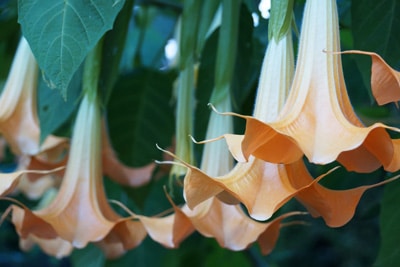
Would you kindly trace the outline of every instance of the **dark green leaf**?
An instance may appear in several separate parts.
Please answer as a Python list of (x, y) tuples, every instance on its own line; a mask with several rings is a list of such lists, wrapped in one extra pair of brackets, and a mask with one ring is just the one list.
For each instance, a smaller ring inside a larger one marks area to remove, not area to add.
[(161, 158), (161, 153), (156, 147), (156, 143), (165, 148), (171, 144), (173, 129), (174, 131), (174, 115), (171, 103), (172, 85), (174, 76), (169, 73), (165, 73), (143, 69), (135, 72), (133, 75), (122, 77), (117, 83), (110, 98), (107, 111), (108, 123), (110, 131), (110, 137), (114, 148), (122, 161), (129, 166), (140, 166)]
[(183, 7), (183, 12), (181, 17), (180, 30), (180, 42), (179, 47), (180, 59), (179, 66), (181, 70), (186, 69), (188, 64), (191, 64), (192, 60), (191, 59), (194, 55), (196, 47), (196, 37), (198, 29), (199, 22), (200, 16), (199, 12), (201, 5), (200, 5), (202, 1), (196, 0), (186, 0)]
[(72, 80), (68, 87), (68, 94), (66, 99), (61, 96), (61, 94), (57, 91), (48, 87), (46, 82), (41, 79), (40, 78), (38, 90), (38, 113), (41, 131), (40, 134), (40, 142), (44, 141), (47, 136), (54, 133), (58, 129), (69, 119), (78, 106), (81, 93), (82, 72), (80, 67), (74, 75)]
[(128, 30), (129, 23), (133, 10), (134, 0), (127, 0), (123, 8), (117, 17), (114, 26), (113, 30), (107, 32), (104, 38), (103, 45), (102, 60), (100, 77), (99, 84), (100, 90), (102, 93), (102, 104), (106, 105), (112, 89), (118, 77), (119, 73), (119, 67), (121, 58), (125, 44), (126, 39)]
[(71, 256), (71, 259), (73, 266), (97, 267), (101, 267), (104, 266), (105, 261), (105, 257), (103, 253), (99, 248), (92, 244), (90, 244), (86, 247), (78, 250), (76, 249)]
[[(397, 26), (400, 25), (400, 2), (396, 0), (383, 0), (378, 2), (373, 0), (360, 0), (352, 2), (351, 17), (352, 15), (352, 28), (354, 40), (354, 49), (376, 52), (382, 56), (392, 67), (396, 67), (400, 66), (400, 27)], [(370, 90), (370, 60), (365, 56), (359, 55), (355, 57), (366, 87)]]
[(381, 245), (378, 257), (374, 265), (374, 266), (379, 267), (393, 267), (397, 266), (400, 261), (400, 252), (399, 248), (400, 238), (399, 231), (400, 233), (400, 208), (399, 210), (400, 201), (399, 197), (400, 193), (400, 185), (398, 181), (392, 182), (392, 184), (385, 186), (380, 218), (381, 226)]
[[(234, 110), (240, 110), (245, 101), (256, 85), (260, 73), (261, 65), (265, 52), (265, 48), (263, 44), (262, 45), (254, 34), (253, 36), (253, 22), (252, 17), (246, 8), (241, 8), (239, 25), (238, 52), (236, 59), (235, 71), (233, 76), (232, 89), (231, 93)], [(265, 35), (267, 35), (267, 28), (266, 28)], [(252, 103), (254, 100), (251, 100)]]
[(94, 1), (86, 0), (18, 0), (19, 21), (24, 35), (27, 39), (42, 71), (46, 77), (49, 87), (60, 89), (64, 97), (66, 97), (68, 86), (73, 76), (83, 61), (88, 52), (93, 48), (106, 31), (112, 28), (115, 18), (124, 4), (124, 0), (98, 0)]

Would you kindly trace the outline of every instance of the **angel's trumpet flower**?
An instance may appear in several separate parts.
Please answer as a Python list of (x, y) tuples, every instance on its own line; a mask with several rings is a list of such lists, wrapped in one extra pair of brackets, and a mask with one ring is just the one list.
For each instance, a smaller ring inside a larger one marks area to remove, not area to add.
[(39, 144), (40, 130), (36, 106), (36, 95), (38, 68), (37, 64), (28, 43), (23, 36), (20, 41), (6, 82), (2, 93), (0, 97), (0, 132), (9, 144), (13, 152), (17, 155), (36, 155), (41, 152), (55, 148), (66, 143), (66, 139), (50, 136), (46, 139), (42, 145)]
[[(276, 164), (267, 162), (250, 155), (247, 161), (243, 160), (240, 147), (241, 136), (225, 134), (232, 153), (239, 162), (231, 172), (220, 175), (208, 175), (198, 168), (184, 163), (189, 169), (185, 179), (185, 189), (187, 204), (192, 209), (209, 199), (215, 196), (227, 203), (241, 202), (248, 210), (250, 216), (259, 220), (265, 220), (269, 218), (283, 205), (294, 196), (304, 204), (314, 217), (322, 216), (328, 226), (335, 227), (342, 226), (352, 218), (356, 207), (362, 194), (369, 188), (380, 185), (378, 184), (341, 191), (331, 190), (317, 184), (326, 174), (314, 179), (307, 170), (303, 162), (299, 157), (303, 154), (293, 139), (275, 132), (271, 139), (277, 136), (282, 142), (270, 143), (264, 148), (269, 153), (289, 160), (289, 164)], [(270, 41), (263, 65), (254, 113), (253, 121), (260, 125), (264, 123), (273, 123), (279, 115), (279, 111), (284, 104), (288, 89), (290, 85), (293, 71), (293, 59), (291, 45), (291, 31), (278, 41), (274, 39)], [(258, 128), (253, 128), (255, 136)], [(285, 144), (292, 148), (287, 150)]]
[[(64, 177), (58, 193), (51, 203), (45, 207), (33, 211), (13, 205), (9, 208), (12, 210), (12, 220), (20, 236), (25, 239), (32, 235), (37, 238), (53, 240), (58, 237), (71, 243), (73, 247), (80, 248), (86, 246), (88, 242), (103, 242), (103, 248), (113, 248), (113, 256), (117, 245), (117, 253), (122, 253), (126, 250), (138, 245), (146, 237), (146, 232), (141, 223), (137, 221), (133, 221), (128, 218), (123, 218), (113, 211), (106, 198), (103, 186), (101, 160), (101, 125), (100, 112), (96, 97), (86, 93), (80, 106), (74, 128), (70, 153)], [(25, 214), (22, 216), (16, 216), (21, 213)]]
[(286, 104), (276, 120), (268, 123), (264, 123), (252, 117), (246, 117), (247, 123), (245, 135), (242, 145), (243, 155), (248, 159), (250, 155), (267, 161), (281, 163), (289, 163), (298, 160), (304, 153), (311, 163), (324, 164), (337, 160), (349, 170), (361, 172), (370, 172), (382, 166), (388, 171), (397, 171), (400, 167), (397, 143), (392, 140), (386, 130), (388, 129), (399, 132), (399, 129), (376, 123), (369, 127), (365, 127), (354, 112), (349, 99), (343, 77), (341, 60), (339, 56), (326, 51), (339, 51), (339, 34), (336, 1), (332, 0), (308, 0), (306, 3), (300, 40), (299, 55), (292, 86)]

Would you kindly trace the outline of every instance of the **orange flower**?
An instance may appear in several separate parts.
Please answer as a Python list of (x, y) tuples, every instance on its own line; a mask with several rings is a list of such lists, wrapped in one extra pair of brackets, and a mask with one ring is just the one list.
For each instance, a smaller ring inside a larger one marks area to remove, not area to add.
[[(251, 155), (267, 161), (279, 163), (291, 163), (301, 158), (303, 152), (312, 163), (325, 164), (337, 160), (349, 170), (361, 172), (370, 172), (382, 166), (388, 171), (395, 171), (400, 168), (399, 148), (391, 139), (385, 128), (399, 132), (399, 129), (376, 123), (369, 127), (365, 127), (357, 117), (353, 110), (348, 97), (344, 81), (340, 57), (322, 51), (340, 51), (339, 42), (338, 18), (336, 4), (334, 0), (321, 1), (317, 0), (309, 0), (306, 4), (300, 41), (298, 61), (292, 86), (286, 104), (276, 120), (272, 122), (264, 123), (252, 117), (242, 115), (247, 121), (246, 131), (241, 147), (246, 160)], [(238, 144), (229, 144), (233, 147)]]
[[(182, 222), (186, 218), (186, 228), (194, 227), (198, 232), (207, 237), (211, 237), (216, 239), (220, 246), (233, 250), (242, 250), (258, 240), (264, 253), (270, 252), (274, 246), (279, 234), (279, 227), (282, 220), (287, 217), (296, 213), (283, 215), (268, 223), (261, 223), (249, 218), (238, 203), (238, 201), (227, 194), (223, 195), (223, 191), (217, 183), (212, 184), (208, 182), (206, 173), (213, 176), (219, 176), (228, 172), (232, 169), (233, 161), (225, 142), (206, 142), (203, 153), (201, 167), (202, 171), (191, 165), (184, 162), (169, 152), (164, 151), (188, 168), (184, 181), (186, 197), (188, 204), (179, 209), (173, 204), (175, 215), (180, 217)], [(206, 138), (209, 138), (220, 134), (233, 128), (232, 118), (220, 116), (216, 113), (212, 113), (209, 121)], [(219, 108), (231, 110), (230, 98), (228, 93), (219, 103)], [(243, 183), (237, 184), (238, 188), (249, 182), (247, 187), (258, 187), (258, 184), (252, 183), (241, 176)], [(193, 194), (197, 194), (201, 198), (195, 205), (191, 205)], [(197, 178), (195, 174), (204, 175), (194, 183), (190, 183)], [(214, 196), (216, 195), (225, 201), (232, 202), (228, 205)], [(191, 190), (187, 190), (188, 186), (192, 186)], [(245, 189), (242, 193), (248, 193)], [(251, 194), (247, 197), (251, 198)]]
[[(103, 187), (101, 161), (101, 142), (100, 113), (96, 96), (86, 94), (80, 106), (74, 128), (71, 148), (68, 162), (64, 177), (58, 193), (48, 206), (33, 211), (22, 209), (15, 205), (10, 206), (12, 213), (12, 221), (21, 237), (26, 240), (30, 235), (42, 239), (53, 239), (60, 238), (71, 243), (73, 247), (82, 248), (89, 242), (103, 242), (103, 248), (112, 248), (112, 256), (118, 254), (139, 244), (145, 236), (146, 232), (141, 224), (128, 218), (123, 218), (113, 211), (109, 205)], [(23, 212), (23, 216), (16, 215)]]
[(36, 61), (26, 40), (22, 36), (12, 64), (11, 69), (0, 98), (0, 131), (9, 144), (13, 152), (17, 155), (35, 155), (41, 152), (65, 145), (66, 139), (52, 136), (48, 137), (40, 147), (39, 143), (40, 131), (36, 107), (36, 95), (38, 68)]
[[(250, 216), (258, 220), (267, 220), (284, 204), (297, 193), (298, 188), (292, 187), (286, 173), (285, 166), (267, 162), (252, 157), (246, 162), (243, 158), (240, 147), (231, 144), (240, 144), (243, 136), (224, 134), (233, 155), (239, 162), (234, 168), (230, 167), (222, 172), (214, 172), (202, 166), (201, 170), (187, 164), (189, 170), (184, 181), (184, 189), (188, 206), (192, 209), (209, 198), (216, 196), (221, 200), (228, 203), (243, 203), (248, 210)], [(291, 83), (294, 65), (291, 33), (289, 29), (280, 40), (271, 39), (262, 66), (254, 113), (254, 116), (265, 121), (272, 121), (278, 114), (280, 109), (284, 105), (288, 89)], [(218, 163), (219, 161), (214, 156), (215, 152), (224, 148), (214, 149), (213, 153), (203, 156), (203, 161)], [(213, 126), (222, 130), (212, 136), (220, 135), (227, 131), (227, 127), (223, 127), (220, 123)], [(206, 142), (206, 151), (207, 146), (215, 146), (215, 142)], [(281, 147), (278, 151), (287, 152)], [(211, 115), (219, 117), (215, 112)], [(224, 158), (231, 157), (225, 154)]]
[[(270, 137), (273, 141), (264, 147), (265, 151), (273, 157), (279, 157), (291, 163), (285, 164), (276, 164), (267, 162), (250, 155), (246, 162), (239, 145), (242, 140), (242, 136), (226, 134), (224, 135), (235, 158), (239, 161), (232, 171), (217, 175), (210, 175), (202, 170), (183, 162), (189, 169), (184, 181), (184, 188), (187, 204), (192, 209), (203, 204), (207, 200), (216, 197), (227, 203), (234, 203), (241, 202), (247, 209), (251, 217), (260, 220), (267, 220), (283, 205), (294, 196), (311, 212), (314, 217), (322, 216), (328, 226), (337, 227), (344, 225), (353, 217), (355, 209), (362, 194), (368, 189), (382, 184), (383, 183), (341, 191), (331, 190), (317, 184), (326, 174), (314, 179), (307, 170), (301, 157), (303, 153), (296, 144), (294, 140), (276, 132), (271, 127), (269, 133), (276, 134)], [(271, 40), (269, 44), (263, 65), (254, 113), (254, 117), (260, 120), (251, 119), (251, 121), (264, 128), (262, 121), (273, 124), (281, 108), (284, 104), (288, 88), (291, 82), (291, 77), (293, 66), (293, 61), (290, 36), (290, 31), (279, 41)], [(254, 135), (257, 139), (253, 143), (260, 141), (269, 134), (259, 135), (257, 127), (253, 127)], [(285, 144), (292, 147), (288, 150)]]
[[(36, 96), (38, 69), (36, 61), (26, 40), (23, 36), (20, 41), (5, 85), (0, 97), (0, 132), (6, 140), (12, 151), (21, 159), (17, 170), (43, 170), (46, 172), (35, 172), (31, 171), (25, 172), (21, 175), (13, 177), (12, 186), (6, 191), (0, 189), (0, 194), (3, 195), (19, 187), (30, 196), (37, 197), (41, 195), (47, 188), (53, 184), (52, 179), (48, 177), (39, 182), (38, 178), (54, 171), (47, 171), (64, 165), (63, 156), (68, 145), (67, 139), (50, 136), (46, 138), (43, 144), (39, 145), (40, 130), (36, 107)], [(41, 162), (40, 166), (27, 163), (31, 161)], [(18, 180), (25, 181), (24, 185), (16, 185)], [(12, 184), (8, 184), (4, 181), (1, 186), (6, 187)], [(30, 188), (32, 184), (34, 187)]]

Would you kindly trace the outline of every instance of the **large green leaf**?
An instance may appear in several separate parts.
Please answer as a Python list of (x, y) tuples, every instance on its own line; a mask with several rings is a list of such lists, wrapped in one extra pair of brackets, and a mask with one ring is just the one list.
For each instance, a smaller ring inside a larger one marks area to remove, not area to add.
[(156, 147), (156, 143), (165, 148), (171, 144), (172, 136), (174, 128), (174, 114), (171, 103), (173, 76), (169, 73), (142, 69), (129, 76), (122, 77), (117, 83), (112, 93), (108, 104), (107, 115), (111, 140), (115, 150), (123, 162), (131, 166), (140, 166), (148, 163), (156, 159), (161, 159), (161, 152)]
[(112, 89), (118, 77), (120, 69), (119, 68), (120, 63), (125, 44), (128, 31), (127, 30), (131, 18), (134, 2), (134, 0), (127, 0), (125, 5), (117, 17), (114, 24), (114, 28), (105, 35), (103, 43), (102, 60), (102, 66), (100, 75), (99, 79), (99, 88), (102, 94), (102, 104), (106, 105)]
[(24, 0), (18, 0), (19, 21), (24, 35), (28, 41), (41, 69), (43, 72), (50, 87), (60, 89), (65, 98), (67, 88), (74, 74), (81, 64), (87, 54), (96, 44), (106, 31), (112, 28), (115, 18), (124, 4), (124, 0)]
[(377, 260), (373, 266), (380, 267), (391, 267), (397, 266), (400, 261), (400, 251), (399, 247), (400, 241), (400, 223), (399, 225), (400, 217), (400, 208), (399, 210), (400, 200), (399, 196), (400, 194), (400, 186), (399, 182), (395, 182), (391, 184), (386, 186), (384, 192), (382, 203), (380, 222), (381, 224), (381, 245)]
[(390, 63), (399, 63), (398, 61), (400, 57), (400, 27), (397, 26), (400, 25), (400, 2), (397, 0), (383, 0), (378, 2), (373, 0), (352, 1), (352, 20), (355, 48), (363, 50), (373, 51), (381, 54)]

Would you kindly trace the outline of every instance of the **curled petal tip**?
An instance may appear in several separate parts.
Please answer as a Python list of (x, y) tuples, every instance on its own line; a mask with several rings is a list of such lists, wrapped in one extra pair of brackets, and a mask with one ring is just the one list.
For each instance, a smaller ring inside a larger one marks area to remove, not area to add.
[(199, 142), (190, 134), (188, 135), (193, 142), (197, 144), (199, 144)]

